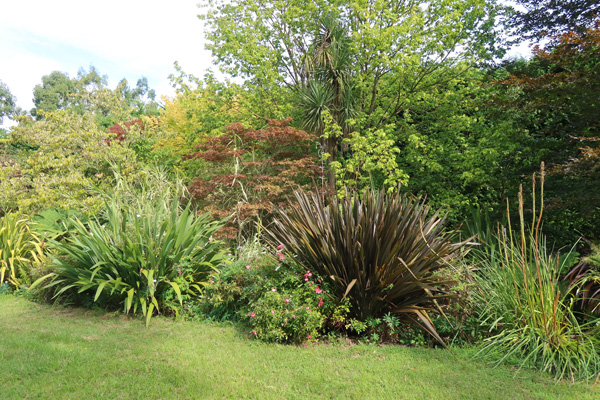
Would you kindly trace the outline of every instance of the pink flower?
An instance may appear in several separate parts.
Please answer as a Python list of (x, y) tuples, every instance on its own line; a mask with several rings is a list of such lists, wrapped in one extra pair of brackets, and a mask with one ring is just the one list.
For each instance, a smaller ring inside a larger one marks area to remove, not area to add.
[(255, 317), (255, 313), (253, 313), (255, 312), (251, 313), (251, 316), (250, 314), (251, 318)]
[(247, 265), (246, 268), (247, 269), (249, 270), (251, 267), (250, 265)]
[(279, 261), (283, 261), (285, 258), (283, 254), (280, 254), (279, 257)]
[(272, 288), (271, 290), (272, 292), (276, 292), (277, 291), (276, 288)]
[(270, 311), (272, 312), (270, 313), (275, 314), (275, 311), (273, 310)]
[(308, 335), (308, 339), (311, 339), (311, 335)]
[(277, 250), (280, 250), (284, 248), (285, 246), (282, 244), (281, 244), (277, 246)]
[(256, 337), (257, 333), (254, 329), (252, 332)]
[(315, 289), (315, 293), (317, 294), (321, 294), (322, 292), (322, 290), (317, 286)]
[(285, 301), (284, 299), (285, 303), (289, 303), (290, 301), (290, 299), (285, 299)]
[(320, 308), (323, 304), (324, 303), (322, 298), (319, 298), (318, 308), (319, 306)]
[(305, 308), (308, 310), (311, 308), (308, 306)]
[(296, 319), (296, 316), (294, 315), (291, 316), (293, 317), (291, 318)]

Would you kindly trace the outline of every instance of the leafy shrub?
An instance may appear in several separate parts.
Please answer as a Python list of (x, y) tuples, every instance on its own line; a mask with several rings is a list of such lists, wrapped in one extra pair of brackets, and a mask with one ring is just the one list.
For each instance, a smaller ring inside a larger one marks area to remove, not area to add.
[(133, 174), (138, 168), (133, 151), (117, 143), (107, 144), (108, 134), (98, 127), (92, 114), (88, 113), (81, 115), (68, 111), (58, 111), (45, 114), (45, 121), (21, 120), (19, 125), (12, 129), (7, 144), (25, 149), (18, 158), (14, 158), (10, 164), (0, 169), (0, 210), (18, 210), (24, 213), (33, 213), (49, 208), (77, 209), (88, 215), (97, 213), (103, 205), (102, 198), (91, 192), (90, 187), (111, 187), (113, 182), (105, 177), (110, 174), (111, 163), (118, 164)]
[(345, 321), (346, 312), (330, 296), (330, 289), (319, 276), (305, 269), (295, 261), (293, 257), (288, 257), (281, 248), (272, 253), (259, 246), (249, 253), (245, 248), (238, 261), (228, 265), (218, 276), (214, 276), (210, 285), (206, 287), (200, 302), (188, 310), (188, 314), (199, 313), (197, 316), (220, 321), (239, 321), (248, 325), (252, 336), (261, 340), (285, 343), (299, 343), (309, 339), (316, 339), (326, 327), (340, 327)]
[(389, 312), (418, 324), (441, 341), (427, 313), (434, 304), (437, 288), (444, 282), (433, 274), (443, 266), (446, 258), (453, 254), (457, 246), (450, 245), (449, 234), (444, 231), (444, 218), (439, 216), (439, 211), (430, 216), (430, 208), (419, 198), (415, 199), (398, 193), (390, 194), (365, 190), (361, 197), (348, 194), (340, 200), (334, 196), (329, 196), (327, 205), (324, 195), (314, 192), (310, 195), (299, 191), (295, 193), (298, 207), (287, 211), (279, 209), (269, 234), (274, 243), (284, 243), (289, 251), (297, 256), (298, 261), (327, 279), (338, 302), (348, 298), (351, 306), (349, 317), (365, 322), (369, 317), (378, 318)]
[[(559, 378), (592, 378), (600, 373), (599, 341), (596, 333), (579, 324), (573, 312), (573, 302), (565, 296), (559, 281), (562, 264), (569, 261), (567, 257), (560, 257), (549, 253), (543, 235), (539, 233), (543, 209), (536, 215), (535, 208), (532, 228), (526, 228), (523, 213), (523, 199), (521, 186), (519, 199), (520, 233), (514, 234), (510, 226), (500, 229), (497, 235), (497, 252), (481, 250), (476, 253), (479, 257), (478, 289), (478, 302), (483, 322), (494, 335), (486, 339), (482, 354), (491, 353), (500, 354), (499, 363), (511, 357), (518, 357), (522, 366), (532, 366), (552, 373)], [(542, 188), (544, 172), (542, 168)]]
[(36, 271), (43, 263), (44, 257), (43, 244), (35, 233), (30, 230), (26, 219), (11, 214), (7, 214), (0, 218), (0, 284), (9, 283), (15, 288), (19, 288), (23, 284), (27, 285), (31, 283), (31, 279), (37, 275)]
[(319, 330), (323, 324), (325, 317), (319, 310), (318, 305), (308, 301), (302, 289), (291, 291), (281, 292), (271, 290), (267, 292), (251, 305), (250, 324), (253, 334), (262, 340), (276, 342), (301, 342), (305, 340), (316, 339), (319, 335)]
[(181, 209), (177, 197), (173, 197), (169, 204), (169, 194), (165, 193), (168, 200), (162, 200), (157, 193), (153, 200), (147, 200), (153, 196), (142, 196), (142, 200), (134, 201), (123, 195), (106, 201), (105, 224), (94, 218), (85, 225), (79, 220), (73, 221), (75, 234), (61, 242), (53, 241), (52, 246), (57, 254), (54, 260), (56, 271), (48, 276), (53, 278), (46, 288), (55, 287), (57, 297), (67, 292), (77, 295), (86, 292), (94, 293), (94, 302), (102, 296), (107, 305), (119, 303), (127, 313), (133, 308), (134, 314), (140, 307), (148, 325), (154, 312), (166, 308), (177, 310), (175, 299), (182, 305), (184, 295), (197, 296), (210, 275), (224, 262), (224, 256), (219, 243), (211, 239), (212, 234), (222, 226), (222, 222), (211, 222), (207, 215), (198, 216), (188, 207)]

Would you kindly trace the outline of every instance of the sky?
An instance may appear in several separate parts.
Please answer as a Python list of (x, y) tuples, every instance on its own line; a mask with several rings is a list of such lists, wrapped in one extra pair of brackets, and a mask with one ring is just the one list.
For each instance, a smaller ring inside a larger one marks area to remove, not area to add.
[(202, 22), (197, 17), (201, 10), (196, 5), (203, 0), (104, 0), (100, 1), (66, 0), (0, 0), (0, 80), (6, 84), (13, 95), (17, 97), (17, 106), (27, 110), (33, 108), (32, 95), (34, 86), (41, 83), (41, 77), (57, 70), (68, 73), (73, 78), (81, 67), (87, 71), (92, 65), (103, 75), (107, 75), (111, 89), (123, 78), (127, 79), (130, 86), (134, 86), (139, 78), (147, 77), (150, 88), (155, 89), (158, 95), (173, 95), (173, 89), (169, 86), (168, 75), (175, 72), (173, 65), (176, 60), (185, 72), (201, 77), (211, 65), (210, 51), (204, 50), (204, 40)]

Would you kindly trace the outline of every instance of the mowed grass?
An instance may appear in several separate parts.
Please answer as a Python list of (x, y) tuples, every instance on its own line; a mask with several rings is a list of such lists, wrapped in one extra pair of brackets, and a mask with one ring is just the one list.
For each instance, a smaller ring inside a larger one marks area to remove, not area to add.
[(250, 339), (233, 327), (202, 323), (180, 322), (159, 318), (153, 319), (148, 329), (141, 320), (116, 315), (36, 304), (11, 296), (0, 296), (0, 399), (38, 398), (51, 399), (154, 399), (243, 398), (304, 399), (308, 398), (389, 399), (600, 399), (600, 387), (583, 384), (556, 383), (545, 375), (526, 371), (516, 374), (507, 367), (492, 368), (487, 364), (471, 360), (466, 350), (416, 349), (392, 346), (337, 344), (313, 344), (301, 347), (266, 344)]

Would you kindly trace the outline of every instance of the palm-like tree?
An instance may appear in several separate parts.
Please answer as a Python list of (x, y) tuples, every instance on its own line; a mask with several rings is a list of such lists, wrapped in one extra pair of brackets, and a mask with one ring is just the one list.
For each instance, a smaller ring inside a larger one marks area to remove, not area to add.
[[(338, 146), (341, 138), (335, 137), (323, 138), (324, 126), (323, 113), (328, 110), (334, 121), (341, 127), (344, 137), (352, 130), (348, 121), (356, 115), (353, 93), (352, 76), (352, 61), (350, 47), (350, 39), (342, 25), (331, 16), (321, 18), (320, 29), (314, 39), (311, 54), (307, 55), (305, 65), (309, 74), (308, 85), (302, 89), (300, 96), (300, 102), (303, 113), (303, 122), (304, 128), (314, 133), (321, 138), (322, 149), (330, 155), (330, 162), (337, 159)], [(335, 185), (335, 176), (332, 170), (329, 170), (329, 181), (330, 185)]]

